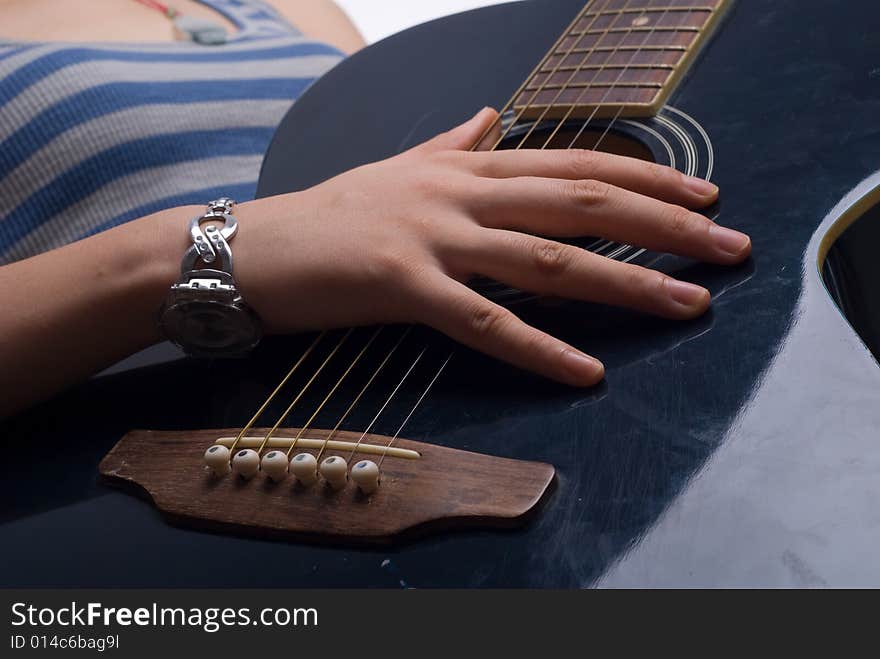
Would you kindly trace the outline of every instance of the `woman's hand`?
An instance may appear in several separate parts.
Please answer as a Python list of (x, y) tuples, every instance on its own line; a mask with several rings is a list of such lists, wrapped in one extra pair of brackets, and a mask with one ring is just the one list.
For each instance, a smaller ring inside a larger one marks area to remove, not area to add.
[(234, 242), (236, 276), (245, 296), (273, 333), (384, 322), (416, 322), (431, 325), (464, 344), (527, 369), (573, 385), (592, 385), (603, 377), (603, 366), (595, 359), (521, 321), (512, 312), (480, 296), (463, 283), (475, 275), (483, 275), (531, 292), (630, 307), (668, 318), (685, 319), (703, 314), (711, 300), (707, 290), (649, 269), (618, 262), (534, 234), (552, 237), (597, 236), (724, 265), (740, 262), (751, 252), (749, 236), (720, 226), (687, 208), (702, 208), (717, 199), (717, 188), (703, 180), (688, 178), (675, 170), (633, 159), (580, 150), (468, 152), (498, 115), (487, 108), (463, 125), (398, 156), (345, 173), (306, 191), (242, 204), (238, 212), (242, 227)]

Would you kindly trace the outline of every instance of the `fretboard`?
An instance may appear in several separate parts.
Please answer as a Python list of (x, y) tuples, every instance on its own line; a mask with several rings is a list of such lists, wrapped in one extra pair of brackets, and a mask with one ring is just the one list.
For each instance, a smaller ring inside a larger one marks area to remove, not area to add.
[(562, 35), (529, 78), (514, 102), (514, 109), (525, 118), (574, 118), (632, 116), (652, 116), (659, 111), (733, 0), (592, 0)]

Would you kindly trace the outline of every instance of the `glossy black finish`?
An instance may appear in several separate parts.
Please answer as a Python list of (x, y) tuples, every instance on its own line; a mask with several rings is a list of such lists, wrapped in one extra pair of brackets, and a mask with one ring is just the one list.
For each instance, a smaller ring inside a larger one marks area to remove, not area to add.
[[(305, 339), (272, 340), (247, 362), (201, 364), (186, 362), (99, 379), (3, 426), (6, 460), (0, 581), (3, 585), (378, 586), (746, 586), (880, 585), (880, 563), (873, 558), (880, 539), (880, 442), (880, 369), (822, 287), (816, 264), (819, 225), (842, 197), (880, 165), (880, 54), (875, 3), (868, 0), (833, 3), (822, 0), (741, 0), (671, 104), (698, 118), (712, 139), (723, 198), (720, 221), (752, 233), (755, 259), (740, 268), (722, 269), (663, 259), (661, 265), (708, 286), (716, 296), (712, 312), (693, 323), (672, 323), (579, 304), (526, 310), (529, 319), (600, 356), (608, 367), (607, 383), (587, 392), (556, 386), (462, 351), (408, 427), (408, 436), (501, 455), (552, 462), (560, 472), (557, 490), (535, 522), (518, 532), (452, 534), (388, 550), (350, 550), (214, 536), (166, 526), (148, 504), (95, 484), (95, 467), (102, 454), (129, 428), (223, 427), (243, 424)], [(468, 116), (483, 104), (501, 105), (580, 6), (580, 0), (545, 1), (499, 6), (427, 25), (389, 39), (345, 62), (313, 88), (287, 117), (266, 161), (260, 193), (306, 187), (351, 166), (389, 155)], [(210, 382), (211, 397), (195, 393)], [(216, 384), (236, 378), (229, 390)]]

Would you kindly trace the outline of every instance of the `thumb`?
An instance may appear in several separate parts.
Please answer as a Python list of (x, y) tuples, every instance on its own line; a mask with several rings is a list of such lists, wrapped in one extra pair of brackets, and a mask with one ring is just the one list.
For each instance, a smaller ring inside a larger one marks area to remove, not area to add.
[(488, 132), (498, 120), (498, 112), (491, 108), (485, 107), (468, 121), (455, 127), (448, 131), (440, 134), (428, 141), (416, 147), (416, 149), (430, 152), (446, 150), (465, 150), (470, 149)]

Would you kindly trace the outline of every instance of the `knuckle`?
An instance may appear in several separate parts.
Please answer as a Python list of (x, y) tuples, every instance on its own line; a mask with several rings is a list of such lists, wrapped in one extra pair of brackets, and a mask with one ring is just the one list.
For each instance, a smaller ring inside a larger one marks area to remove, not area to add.
[(627, 270), (626, 278), (627, 282), (627, 286), (638, 298), (645, 299), (651, 299), (656, 298), (665, 294), (665, 283), (666, 277), (660, 273), (646, 268), (636, 267)]
[(569, 195), (579, 204), (591, 206), (604, 204), (608, 199), (611, 193), (611, 186), (604, 182), (591, 179), (570, 181), (568, 184), (570, 188)]
[(596, 170), (598, 162), (600, 157), (597, 152), (586, 149), (576, 149), (568, 152), (571, 161), (572, 173), (576, 179), (587, 179), (591, 178)]
[(487, 338), (497, 336), (504, 331), (504, 328), (508, 322), (508, 313), (505, 309), (493, 305), (489, 303), (479, 303), (473, 305), (468, 312), (468, 320), (469, 328), (475, 337)]
[(386, 250), (376, 250), (370, 262), (370, 271), (371, 279), (380, 282), (398, 282), (410, 280), (413, 276), (416, 269), (412, 260), (406, 257), (398, 251)]
[(682, 207), (674, 207), (669, 214), (668, 224), (671, 231), (678, 236), (682, 236), (690, 234), (694, 232), (698, 229), (698, 222), (694, 213)]
[(654, 163), (646, 163), (648, 173), (652, 176), (658, 186), (663, 187), (677, 187), (680, 181), (681, 174), (672, 168)]
[(553, 276), (557, 276), (564, 273), (568, 270), (571, 259), (569, 250), (562, 244), (550, 241), (539, 240), (532, 242), (531, 249), (531, 254), (533, 263), (536, 270), (543, 274)]

